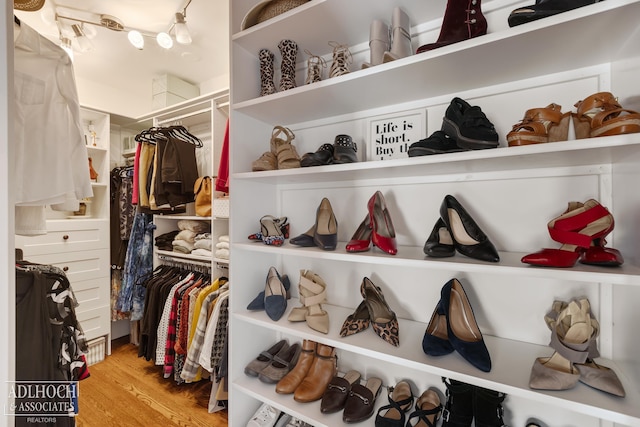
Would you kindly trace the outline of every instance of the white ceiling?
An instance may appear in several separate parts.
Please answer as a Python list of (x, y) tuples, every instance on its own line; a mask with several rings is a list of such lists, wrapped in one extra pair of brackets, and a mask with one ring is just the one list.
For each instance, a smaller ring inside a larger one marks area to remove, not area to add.
[[(91, 52), (75, 53), (74, 66), (77, 77), (97, 82), (128, 92), (138, 92), (141, 87), (150, 88), (152, 77), (168, 73), (179, 77), (193, 84), (199, 84), (228, 75), (229, 57), (228, 0), (192, 0), (187, 8), (186, 19), (193, 41), (192, 45), (181, 45), (174, 42), (174, 47), (169, 50), (161, 49), (153, 39), (145, 37), (145, 46), (143, 50), (137, 50), (129, 43), (126, 32), (118, 32), (101, 27), (89, 26), (95, 29), (95, 36), (92, 40), (94, 47)], [(55, 41), (59, 42), (59, 32), (54, 17), (56, 12), (60, 15), (69, 15), (83, 19), (95, 20), (96, 15), (107, 14), (119, 18), (125, 26), (152, 33), (170, 30), (176, 12), (181, 12), (190, 0), (47, 0), (43, 8), (36, 12), (15, 11), (16, 16), (43, 35)]]

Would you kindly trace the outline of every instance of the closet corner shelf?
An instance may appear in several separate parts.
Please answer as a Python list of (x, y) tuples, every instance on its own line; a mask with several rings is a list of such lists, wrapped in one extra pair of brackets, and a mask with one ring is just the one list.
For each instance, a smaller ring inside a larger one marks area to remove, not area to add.
[(87, 145), (87, 150), (90, 155), (93, 153), (105, 153), (108, 151), (107, 149), (102, 147), (96, 146)]
[(215, 258), (214, 257), (213, 261), (218, 264), (230, 265), (229, 264), (229, 259)]
[[(484, 339), (492, 359), (492, 370), (488, 373), (481, 372), (467, 362), (457, 353), (439, 357), (431, 357), (424, 354), (421, 344), (427, 324), (399, 318), (400, 346), (393, 348), (370, 329), (348, 337), (340, 337), (339, 332), (344, 320), (354, 309), (323, 304), (323, 308), (329, 313), (330, 331), (326, 335), (310, 329), (305, 322), (289, 322), (287, 318), (289, 311), (301, 304), (293, 297), (288, 303), (287, 311), (278, 322), (271, 321), (263, 311), (252, 312), (244, 310), (234, 313), (233, 319), (253, 324), (303, 339), (309, 339), (344, 350), (431, 374), (450, 378), (547, 404), (576, 411), (631, 426), (640, 426), (640, 408), (637, 404), (640, 399), (640, 393), (622, 369), (610, 360), (598, 359), (598, 363), (614, 369), (620, 378), (627, 392), (626, 398), (615, 398), (580, 383), (573, 390), (557, 391), (531, 390), (528, 385), (531, 367), (536, 357), (550, 356), (553, 352), (551, 347), (485, 335)], [(256, 396), (259, 400), (274, 398), (269, 394)]]
[(206, 217), (193, 215), (173, 214), (155, 214), (154, 217), (157, 218), (175, 220), (186, 220), (205, 221), (209, 221), (213, 218), (209, 217)]
[(92, 189), (93, 188), (106, 188), (108, 185), (109, 184), (98, 182), (91, 182)]
[(402, 246), (398, 247), (398, 254), (394, 256), (389, 255), (375, 248), (367, 252), (357, 253), (348, 253), (345, 248), (346, 242), (339, 242), (337, 249), (333, 251), (324, 251), (316, 247), (305, 248), (299, 247), (286, 243), (282, 246), (277, 248), (253, 242), (235, 244), (234, 247), (243, 250), (271, 253), (275, 251), (283, 256), (291, 256), (376, 265), (383, 265), (442, 270), (453, 270), (459, 272), (479, 273), (534, 277), (549, 279), (580, 281), (591, 283), (610, 283), (624, 285), (640, 286), (640, 266), (631, 264), (628, 260), (621, 267), (602, 267), (579, 264), (571, 268), (550, 268), (530, 266), (522, 263), (521, 258), (527, 253), (521, 252), (500, 252), (500, 262), (492, 263), (480, 261), (457, 254), (453, 257), (447, 258), (431, 258), (425, 255), (421, 247)]
[(381, 161), (368, 161), (339, 165), (331, 165), (262, 172), (242, 172), (233, 175), (235, 179), (254, 180), (264, 183), (281, 184), (292, 184), (314, 182), (334, 182), (352, 179), (375, 179), (383, 175), (389, 179), (422, 176), (426, 178), (435, 176), (460, 173), (471, 174), (558, 167), (571, 167), (600, 165), (617, 162), (639, 149), (640, 139), (633, 135), (612, 136), (515, 147), (501, 147), (494, 149), (479, 150)]
[(172, 251), (160, 250), (156, 250), (156, 255), (161, 255), (168, 258), (174, 258), (178, 260), (194, 261), (203, 262), (211, 262), (213, 258), (181, 253)]

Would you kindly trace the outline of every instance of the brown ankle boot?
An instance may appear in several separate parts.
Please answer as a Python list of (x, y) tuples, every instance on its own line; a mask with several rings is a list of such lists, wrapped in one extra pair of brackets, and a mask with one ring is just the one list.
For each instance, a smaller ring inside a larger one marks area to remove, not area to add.
[(481, 0), (448, 0), (440, 33), (437, 42), (424, 45), (418, 48), (417, 53), (420, 53), (465, 40), (486, 34), (487, 30), (487, 21), (481, 10)]
[(309, 340), (303, 340), (302, 349), (295, 367), (284, 377), (276, 384), (276, 392), (280, 394), (292, 394), (302, 382), (307, 375), (315, 359), (316, 343)]
[(302, 382), (296, 389), (294, 395), (294, 400), (303, 403), (316, 401), (321, 399), (324, 392), (330, 382), (337, 372), (337, 358), (335, 348), (321, 344), (317, 344), (315, 358), (311, 367), (307, 375)]

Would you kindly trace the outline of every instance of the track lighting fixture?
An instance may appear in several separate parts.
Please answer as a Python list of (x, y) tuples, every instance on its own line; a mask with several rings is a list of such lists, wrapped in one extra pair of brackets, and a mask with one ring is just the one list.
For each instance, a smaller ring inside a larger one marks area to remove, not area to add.
[[(192, 43), (192, 39), (186, 23), (186, 10), (192, 0), (188, 0), (186, 5), (181, 12), (174, 13), (174, 21), (166, 32), (153, 33), (134, 28), (127, 27), (121, 20), (114, 16), (105, 14), (96, 14), (94, 19), (83, 19), (76, 17), (56, 13), (55, 18), (59, 27), (61, 44), (70, 47), (74, 39), (78, 50), (82, 52), (86, 52), (93, 49), (93, 45), (87, 36), (85, 24), (87, 24), (108, 29), (117, 32), (127, 32), (127, 37), (130, 43), (137, 49), (142, 50), (145, 44), (144, 37), (151, 37), (155, 38), (158, 45), (164, 49), (170, 49), (174, 46), (174, 41), (170, 34), (174, 30), (175, 39), (179, 44), (187, 45)], [(65, 9), (74, 9), (65, 7)], [(92, 34), (95, 35), (95, 29)]]
[(78, 47), (81, 52), (87, 52), (93, 50), (93, 45), (85, 33), (83, 27), (84, 24), (73, 24), (71, 27), (74, 33), (75, 37)]
[(64, 37), (61, 33), (60, 38), (60, 47), (67, 53), (71, 60), (72, 62), (74, 58), (74, 54), (73, 52), (71, 39), (67, 38), (69, 37)]
[(187, 45), (192, 43), (192, 39), (186, 24), (185, 16), (186, 12), (186, 8), (182, 13), (179, 12), (175, 14), (175, 21), (174, 25), (176, 40), (178, 43)]
[(170, 35), (164, 32), (162, 32), (157, 34), (156, 39), (157, 42), (159, 46), (165, 49), (171, 49), (173, 46), (173, 41)]
[(138, 49), (141, 50), (144, 48), (144, 40), (143, 36), (139, 31), (135, 30), (132, 30), (128, 32), (128, 39), (131, 44)]

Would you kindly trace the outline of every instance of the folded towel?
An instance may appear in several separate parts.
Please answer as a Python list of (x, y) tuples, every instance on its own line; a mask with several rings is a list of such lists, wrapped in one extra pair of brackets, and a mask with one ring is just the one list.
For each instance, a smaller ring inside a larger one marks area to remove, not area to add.
[(212, 248), (212, 240), (210, 239), (201, 239), (195, 241), (194, 246), (195, 249), (206, 249), (210, 251)]
[(211, 228), (211, 224), (205, 221), (189, 220), (179, 220), (177, 224), (180, 230), (189, 230), (194, 232), (198, 234), (201, 233), (210, 232)]
[(194, 247), (193, 243), (188, 242), (184, 240), (174, 240), (172, 243), (173, 249), (174, 251), (184, 253), (190, 253), (194, 248)]
[(212, 236), (211, 237), (211, 233), (200, 233), (195, 236), (195, 240), (207, 239), (211, 240)]
[(216, 244), (216, 248), (219, 249), (229, 249), (229, 247), (230, 247), (228, 242), (219, 242)]
[(178, 233), (174, 239), (175, 240), (183, 240), (192, 243), (196, 240), (195, 239), (196, 233), (190, 230), (183, 230)]
[(225, 242), (230, 242), (229, 236), (227, 235), (221, 235), (220, 237), (219, 235), (218, 241)]
[(219, 249), (215, 251), (215, 256), (216, 258), (225, 259), (229, 259), (229, 250), (227, 249)]
[(211, 258), (212, 257), (212, 253), (211, 251), (206, 249), (198, 248), (199, 249), (195, 249), (190, 253), (193, 255), (195, 255), (207, 257)]

